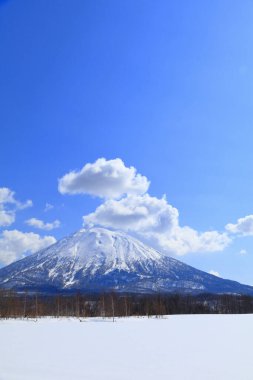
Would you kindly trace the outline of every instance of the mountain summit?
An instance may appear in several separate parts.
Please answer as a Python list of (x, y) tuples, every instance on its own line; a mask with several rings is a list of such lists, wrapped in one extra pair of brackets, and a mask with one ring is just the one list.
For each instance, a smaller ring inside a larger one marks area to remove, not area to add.
[(43, 292), (74, 291), (109, 291), (150, 293), (155, 292), (168, 292), (189, 293), (193, 294), (206, 292), (213, 293), (253, 294), (253, 287), (245, 285), (232, 281), (219, 278), (189, 266), (173, 258), (166, 256), (124, 233), (103, 228), (82, 229), (70, 236), (61, 240), (49, 247), (0, 269), (0, 287), (21, 290), (27, 290)]

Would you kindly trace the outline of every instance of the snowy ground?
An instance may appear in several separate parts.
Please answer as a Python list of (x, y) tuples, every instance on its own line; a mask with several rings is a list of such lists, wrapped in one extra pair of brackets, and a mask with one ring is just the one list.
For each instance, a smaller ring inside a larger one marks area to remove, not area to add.
[(119, 319), (113, 324), (111, 320), (91, 319), (81, 324), (78, 320), (57, 319), (44, 319), (37, 322), (29, 321), (0, 321), (0, 380), (108, 380), (194, 380), (206, 380), (210, 379), (221, 380), (253, 380), (253, 356), (252, 352), (253, 338), (253, 315), (221, 315), (203, 316), (170, 316), (164, 319), (155, 319), (137, 318)]

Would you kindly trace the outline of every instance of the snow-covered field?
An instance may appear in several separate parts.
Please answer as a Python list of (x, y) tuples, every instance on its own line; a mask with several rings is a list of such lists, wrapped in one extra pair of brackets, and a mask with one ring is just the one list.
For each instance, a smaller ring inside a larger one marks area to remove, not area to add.
[(163, 319), (132, 318), (124, 319), (117, 319), (115, 323), (110, 320), (90, 319), (83, 323), (72, 319), (42, 319), (37, 322), (16, 320), (0, 321), (0, 380), (123, 380), (164, 380), (206, 380), (210, 379), (221, 380), (253, 380), (253, 358), (252, 354), (253, 338), (253, 315), (202, 315), (192, 316), (169, 316)]

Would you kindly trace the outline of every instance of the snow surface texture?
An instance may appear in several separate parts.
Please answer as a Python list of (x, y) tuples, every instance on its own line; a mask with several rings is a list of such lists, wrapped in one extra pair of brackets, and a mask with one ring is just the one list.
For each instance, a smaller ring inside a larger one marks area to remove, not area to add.
[(236, 282), (225, 280), (198, 270), (175, 259), (163, 255), (159, 252), (124, 233), (103, 228), (90, 228), (81, 230), (72, 235), (61, 240), (52, 246), (12, 264), (0, 270), (0, 287), (12, 288), (21, 290), (28, 289), (35, 291), (53, 291), (62, 290), (109, 291), (113, 289), (117, 291), (134, 292), (178, 292), (197, 293), (201, 292), (220, 293), (234, 293), (253, 294), (253, 287), (242, 285)]
[(114, 380), (170, 380), (252, 380), (253, 362), (252, 364), (253, 315), (196, 315), (194, 316), (170, 316), (165, 319), (155, 319), (139, 318), (117, 319), (115, 323), (110, 320), (95, 319), (82, 323), (77, 320), (60, 320), (46, 319), (35, 322), (12, 320), (0, 322), (0, 380), (7, 380)]

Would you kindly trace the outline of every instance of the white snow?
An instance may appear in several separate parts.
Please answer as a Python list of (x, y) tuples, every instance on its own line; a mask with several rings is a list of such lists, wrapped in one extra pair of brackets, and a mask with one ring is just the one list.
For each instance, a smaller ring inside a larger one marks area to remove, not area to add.
[[(65, 287), (74, 283), (73, 279), (80, 268), (84, 272), (90, 269), (92, 276), (104, 265), (106, 275), (116, 269), (130, 272), (136, 270), (135, 266), (136, 262), (144, 267), (148, 261), (162, 261), (162, 255), (158, 252), (122, 232), (109, 230), (102, 228), (90, 228), (80, 230), (68, 238), (62, 240), (43, 251), (41, 251), (39, 257), (43, 259), (49, 267), (53, 260), (53, 269), (49, 270), (48, 276), (53, 278), (55, 274), (59, 273), (63, 275), (65, 283)], [(66, 271), (67, 267), (71, 270)]]
[(132, 318), (124, 319), (117, 319), (115, 323), (108, 319), (90, 319), (82, 323), (73, 319), (41, 319), (36, 322), (32, 321), (12, 320), (0, 321), (0, 380), (7, 380), (148, 380), (154, 379), (165, 380), (252, 380), (253, 367), (252, 354), (253, 330), (253, 315), (194, 315), (189, 316), (169, 316), (163, 319)]

